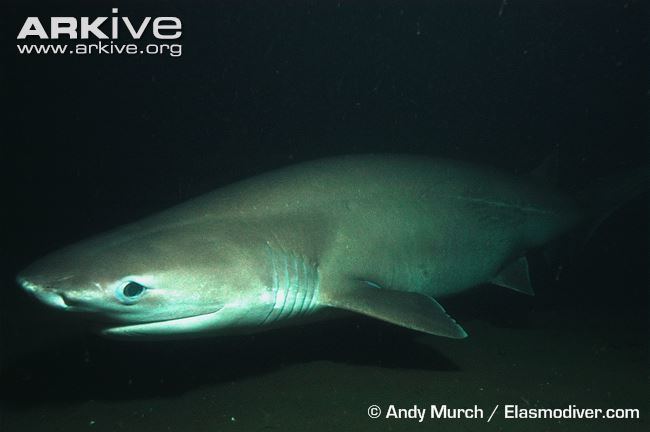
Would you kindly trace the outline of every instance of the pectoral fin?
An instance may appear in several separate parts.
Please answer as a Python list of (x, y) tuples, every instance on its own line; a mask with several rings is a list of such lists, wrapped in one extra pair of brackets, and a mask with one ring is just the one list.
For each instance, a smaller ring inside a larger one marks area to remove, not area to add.
[(323, 301), (326, 305), (337, 308), (359, 313), (392, 323), (397, 325), (435, 335), (453, 338), (464, 338), (468, 335), (461, 326), (447, 314), (443, 307), (431, 297), (421, 294), (380, 288), (378, 284), (363, 281), (354, 281), (349, 289), (338, 290)]
[(535, 295), (530, 280), (527, 259), (523, 256), (502, 269), (490, 282), (496, 285), (502, 286), (528, 295)]

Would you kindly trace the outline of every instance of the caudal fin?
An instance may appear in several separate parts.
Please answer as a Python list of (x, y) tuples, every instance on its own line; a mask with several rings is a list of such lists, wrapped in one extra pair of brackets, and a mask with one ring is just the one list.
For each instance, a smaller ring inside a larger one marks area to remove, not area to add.
[(552, 267), (558, 270), (580, 252), (587, 244), (601, 224), (619, 208), (648, 190), (650, 186), (650, 167), (644, 166), (621, 172), (611, 176), (594, 179), (586, 186), (573, 188), (570, 192), (582, 209), (584, 214), (584, 222), (576, 229), (563, 238), (550, 243), (544, 251), (547, 261)]
[(582, 233), (583, 237), (582, 244), (586, 243), (601, 224), (619, 208), (636, 197), (647, 191), (650, 185), (650, 167), (643, 166), (600, 179), (595, 179), (588, 186), (574, 191), (573, 195), (586, 213), (587, 221)]

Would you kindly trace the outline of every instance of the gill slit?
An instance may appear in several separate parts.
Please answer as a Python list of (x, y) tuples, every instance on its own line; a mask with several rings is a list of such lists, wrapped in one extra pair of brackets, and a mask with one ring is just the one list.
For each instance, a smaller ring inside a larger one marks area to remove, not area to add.
[(267, 252), (269, 257), (271, 272), (271, 289), (273, 293), (273, 305), (261, 324), (267, 324), (283, 319), (291, 318), (309, 313), (317, 306), (319, 294), (319, 274), (317, 265), (309, 261), (306, 257), (272, 247), (267, 241)]

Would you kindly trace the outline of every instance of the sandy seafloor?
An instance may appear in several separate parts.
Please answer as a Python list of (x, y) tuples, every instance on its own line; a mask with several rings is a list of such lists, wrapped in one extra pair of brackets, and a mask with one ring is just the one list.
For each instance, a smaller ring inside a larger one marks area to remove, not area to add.
[[(529, 329), (499, 328), (477, 321), (466, 324), (473, 339), (460, 342), (427, 337), (417, 337), (405, 342), (383, 338), (377, 333), (356, 329), (343, 341), (338, 340), (340, 333), (319, 333), (316, 340), (301, 332), (265, 352), (245, 344), (240, 350), (252, 349), (250, 363), (274, 364), (270, 370), (233, 378), (224, 367), (233, 367), (232, 361), (221, 362), (220, 356), (229, 354), (220, 349), (211, 350), (215, 358), (202, 358), (199, 371), (189, 361), (181, 364), (192, 387), (174, 394), (144, 395), (125, 400), (106, 400), (101, 397), (105, 390), (92, 388), (92, 383), (58, 377), (40, 378), (55, 381), (57, 386), (80, 385), (79, 397), (87, 393), (89, 400), (36, 404), (5, 411), (3, 421), (3, 431), (117, 431), (158, 431), (422, 430), (470, 431), (474, 430), (529, 431), (560, 430), (585, 431), (646, 431), (647, 419), (607, 421), (556, 420), (505, 420), (498, 412), (489, 425), (484, 420), (427, 420), (421, 424), (413, 420), (370, 419), (365, 415), (368, 405), (386, 406), (392, 403), (405, 407), (445, 403), (451, 407), (466, 407), (476, 404), (489, 413), (495, 403), (537, 407), (563, 407), (574, 403), (582, 407), (637, 407), (647, 416), (647, 341), (637, 341), (622, 322), (605, 325), (593, 316), (578, 324), (564, 312), (533, 313)], [(286, 352), (299, 349), (292, 343), (304, 344), (322, 355), (298, 361)], [(340, 345), (356, 356), (379, 356), (354, 365), (334, 353)], [(129, 386), (142, 386), (135, 370), (132, 378), (125, 376), (110, 386), (129, 392)], [(157, 366), (160, 377), (146, 393), (164, 392), (166, 372)], [(99, 374), (92, 363), (82, 366), (81, 375)], [(199, 375), (210, 362), (214, 365), (213, 375), (207, 374), (203, 384)], [(383, 329), (391, 337), (408, 336), (402, 331)], [(413, 368), (397, 368), (394, 362), (415, 363)], [(61, 389), (45, 389), (53, 397)], [(152, 381), (155, 377), (148, 374), (145, 380)], [(54, 366), (48, 373), (58, 374)], [(134, 364), (133, 369), (148, 367)], [(381, 356), (389, 357), (384, 365)], [(353, 337), (360, 338), (355, 347)]]

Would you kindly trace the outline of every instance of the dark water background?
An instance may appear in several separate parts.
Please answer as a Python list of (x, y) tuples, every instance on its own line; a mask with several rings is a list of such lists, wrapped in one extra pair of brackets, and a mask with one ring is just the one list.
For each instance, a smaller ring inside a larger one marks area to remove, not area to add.
[[(0, 300), (0, 431), (32, 430), (392, 430), (648, 430), (648, 194), (628, 204), (606, 222), (557, 283), (541, 262), (532, 261), (536, 298), (520, 296), (496, 287), (484, 287), (444, 303), (472, 336), (461, 342), (426, 336), (360, 317), (247, 337), (168, 343), (126, 343), (102, 339), (89, 333), (88, 323), (43, 307), (25, 296), (12, 281), (17, 271), (46, 252), (248, 176), (294, 162), (338, 154), (393, 152), (441, 156), (492, 164), (521, 174), (559, 148), (561, 182), (567, 184), (581, 183), (648, 163), (648, 74), (649, 70), (647, 1), (507, 1), (438, 0), (434, 1), (230, 1), (98, 2), (10, 2), (1, 12), (7, 46), (0, 71), (5, 105), (2, 150), (5, 215)], [(132, 17), (176, 15), (183, 21), (183, 56), (18, 56), (13, 43), (26, 16), (106, 16), (112, 6)], [(408, 406), (446, 403), (455, 407), (509, 403), (548, 407), (639, 408), (641, 421), (460, 421), (428, 422), (369, 420), (365, 408), (373, 404)]]

